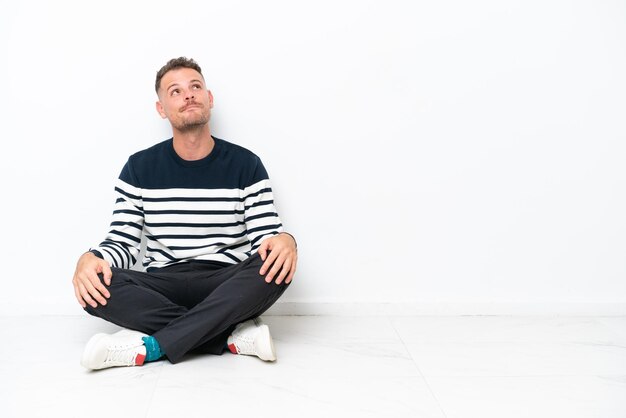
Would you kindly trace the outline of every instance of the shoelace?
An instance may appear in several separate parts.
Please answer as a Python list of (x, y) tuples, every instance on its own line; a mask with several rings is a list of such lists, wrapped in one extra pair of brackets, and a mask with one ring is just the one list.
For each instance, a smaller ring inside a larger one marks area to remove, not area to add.
[(108, 349), (107, 357), (104, 362), (106, 364), (110, 364), (117, 365), (115, 364), (131, 365), (135, 365), (135, 360), (137, 353), (134, 346), (113, 346)]
[(235, 345), (239, 353), (250, 354), (255, 352), (254, 344), (255, 338), (250, 336), (235, 335)]

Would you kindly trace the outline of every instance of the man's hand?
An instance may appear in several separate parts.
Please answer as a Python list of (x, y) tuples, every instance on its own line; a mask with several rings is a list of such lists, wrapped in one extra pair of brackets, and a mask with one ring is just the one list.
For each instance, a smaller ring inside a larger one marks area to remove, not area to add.
[(111, 282), (112, 273), (109, 265), (106, 261), (99, 258), (89, 251), (81, 256), (78, 261), (72, 282), (74, 287), (75, 295), (80, 305), (85, 308), (88, 304), (95, 308), (99, 305), (106, 305), (106, 298), (110, 298), (110, 294), (100, 279), (98, 274), (103, 273), (104, 283), (108, 286)]
[(294, 239), (288, 234), (283, 233), (266, 239), (260, 245), (258, 252), (264, 262), (259, 273), (263, 275), (267, 274), (265, 281), (270, 284), (276, 276), (275, 284), (281, 284), (284, 280), (286, 284), (290, 283), (296, 271), (297, 259), (297, 251)]

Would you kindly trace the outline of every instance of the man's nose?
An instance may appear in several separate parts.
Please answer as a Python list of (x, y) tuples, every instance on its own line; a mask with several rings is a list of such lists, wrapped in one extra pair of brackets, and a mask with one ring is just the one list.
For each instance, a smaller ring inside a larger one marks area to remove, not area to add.
[(192, 91), (187, 91), (185, 94), (185, 100), (190, 100), (195, 98), (195, 97)]

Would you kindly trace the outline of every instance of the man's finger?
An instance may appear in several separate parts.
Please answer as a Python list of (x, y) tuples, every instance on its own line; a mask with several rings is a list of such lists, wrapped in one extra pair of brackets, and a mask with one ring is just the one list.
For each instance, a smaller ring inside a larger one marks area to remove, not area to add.
[(111, 268), (107, 262), (103, 260), (104, 261), (103, 274), (104, 281), (107, 286), (111, 285), (112, 272)]
[(278, 251), (271, 251), (267, 257), (259, 272), (261, 275), (265, 275), (275, 261), (278, 256)]
[(106, 288), (102, 283), (102, 282), (97, 274), (93, 273), (89, 273), (88, 278), (92, 285), (98, 292), (100, 294), (107, 298), (110, 297), (110, 294)]
[(265, 261), (267, 256), (267, 249), (269, 244), (268, 240), (266, 240), (262, 242), (257, 251), (259, 254), (262, 260)]
[[(266, 277), (265, 281), (268, 283), (271, 283), (276, 275), (280, 273), (281, 270), (284, 263), (284, 260), (285, 256), (278, 256), (274, 262), (270, 271)], [(280, 284), (279, 282), (276, 284)]]
[(81, 295), (79, 289), (78, 285), (76, 281), (74, 281), (74, 290), (76, 298), (79, 304), (84, 308), (86, 307), (86, 304)]
[(283, 265), (278, 276), (275, 281), (276, 284), (279, 285), (283, 282), (288, 271), (285, 267), (285, 265)]
[[(93, 300), (94, 299), (99, 303), (102, 305), (106, 305), (106, 300), (94, 286), (89, 280), (84, 280), (82, 282), (87, 291)], [(97, 305), (95, 306), (91, 305), (95, 308)]]
[(286, 284), (289, 284), (292, 280), (295, 274), (296, 266), (296, 261), (295, 258), (292, 262), (288, 277), (287, 278), (285, 281)]
[(281, 284), (285, 279), (289, 272), (289, 267), (291, 264), (291, 260), (288, 256), (285, 260), (280, 263), (280, 272), (278, 276), (275, 281), (277, 285)]
[(94, 308), (96, 308), (97, 304), (90, 295), (88, 291), (81, 281), (79, 284), (80, 293), (82, 297), (83, 300), (88, 304)]
[(271, 267), (267, 273), (267, 274), (265, 277), (265, 282), (268, 283), (272, 283), (272, 280), (274, 280), (274, 276), (275, 276), (277, 272), (276, 267), (276, 260), (274, 260), (274, 262), (269, 266)]

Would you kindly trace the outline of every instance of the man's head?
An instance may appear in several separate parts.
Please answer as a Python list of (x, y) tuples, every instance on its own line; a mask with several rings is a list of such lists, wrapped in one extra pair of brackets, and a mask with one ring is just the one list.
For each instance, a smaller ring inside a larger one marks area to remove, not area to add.
[(192, 69), (196, 71), (202, 76), (201, 68), (196, 61), (190, 58), (182, 57), (178, 58), (174, 58), (169, 60), (164, 66), (160, 68), (156, 75), (155, 88), (157, 95), (159, 94), (159, 90), (161, 86), (161, 81), (164, 75), (168, 72), (172, 70), (183, 68), (188, 68)]
[(159, 100), (156, 104), (157, 110), (161, 117), (168, 119), (174, 129), (183, 132), (199, 128), (209, 123), (210, 111), (213, 105), (213, 98), (211, 92), (206, 89), (200, 66), (192, 59), (181, 57), (168, 61), (157, 73), (155, 87)]

